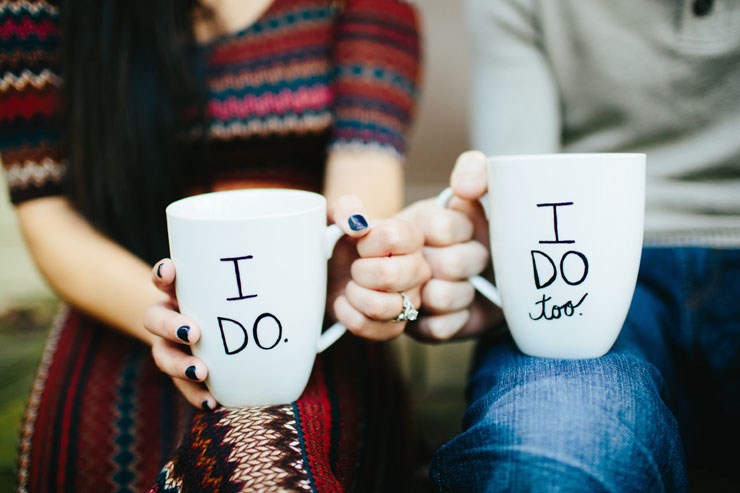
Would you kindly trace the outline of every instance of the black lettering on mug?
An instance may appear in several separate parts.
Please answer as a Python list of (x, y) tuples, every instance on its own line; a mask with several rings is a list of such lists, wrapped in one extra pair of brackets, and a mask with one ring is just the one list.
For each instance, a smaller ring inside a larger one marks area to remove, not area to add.
[(553, 207), (553, 220), (555, 240), (540, 240), (539, 243), (542, 244), (570, 244), (575, 243), (575, 240), (562, 240), (559, 238), (558, 223), (557, 211), (557, 207), (564, 206), (569, 206), (575, 204), (572, 202), (562, 202), (558, 203), (544, 203), (536, 204), (537, 207)]
[(240, 271), (238, 262), (241, 260), (246, 260), (254, 258), (251, 254), (246, 256), (221, 258), (220, 261), (227, 261), (234, 262), (234, 266), (237, 285), (239, 296), (227, 298), (227, 301), (241, 300), (246, 299), (257, 297), (257, 294), (244, 295), (242, 289), (242, 285)]
[[(548, 254), (538, 250), (532, 250), (531, 253), (533, 268), (534, 281), (537, 289), (542, 289), (552, 284), (557, 279), (557, 272), (555, 264)], [(540, 275), (541, 274), (540, 267), (537, 267), (542, 264), (537, 261), (537, 257), (546, 259), (549, 262), (551, 270), (551, 276), (546, 282), (542, 283)]]
[[(236, 354), (243, 350), (247, 345), (248, 341), (248, 337), (247, 332), (243, 325), (239, 322), (235, 320), (223, 317), (217, 317), (221, 335), (226, 355), (231, 355)], [(241, 344), (238, 348), (234, 349), (230, 349), (224, 329), (224, 322), (228, 322), (237, 326), (242, 331), (243, 335), (243, 340)]]
[[(282, 335), (282, 326), (278, 318), (270, 313), (262, 313), (255, 321), (253, 327), (253, 337), (255, 342), (260, 349), (268, 350), (272, 349), (277, 346), (281, 339)], [(262, 346), (259, 336), (259, 331), (258, 331), (260, 322), (266, 318), (272, 318), (275, 322), (277, 324), (278, 330), (277, 336), (273, 344), (269, 346)]]
[[(588, 261), (585, 255), (577, 251), (572, 250), (567, 252), (562, 256), (560, 264), (560, 269), (561, 275), (563, 279), (568, 285), (575, 286), (581, 284), (585, 279), (587, 277), (589, 268)], [(583, 272), (581, 276), (577, 281), (572, 281), (567, 278), (565, 270), (565, 259), (570, 255), (575, 255), (581, 260), (583, 267)]]
[(563, 315), (570, 317), (575, 313), (575, 309), (581, 305), (588, 295), (586, 292), (575, 305), (570, 299), (561, 305), (554, 304), (550, 308), (547, 303), (551, 301), (552, 297), (543, 294), (540, 301), (535, 302), (535, 305), (540, 305), (540, 311), (539, 315), (535, 317), (530, 313), (529, 314), (530, 319), (537, 321), (541, 319), (548, 320), (558, 319)]

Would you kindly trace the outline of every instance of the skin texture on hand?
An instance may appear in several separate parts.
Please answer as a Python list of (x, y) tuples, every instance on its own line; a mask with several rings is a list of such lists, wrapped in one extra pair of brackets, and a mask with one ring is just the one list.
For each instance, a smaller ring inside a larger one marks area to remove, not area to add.
[(351, 266), (351, 279), (346, 285), (344, 293), (336, 298), (333, 306), (335, 317), (356, 335), (375, 340), (384, 340), (397, 337), (403, 332), (407, 322), (396, 322), (392, 320), (401, 313), (403, 307), (402, 298), (399, 293), (404, 292), (408, 295), (413, 305), (418, 308), (421, 304), (421, 287), (430, 277), (431, 271), (422, 253), (423, 235), (419, 229), (403, 219), (391, 218), (377, 223), (357, 242), (356, 247), (359, 257), (353, 260)]
[(489, 267), (488, 224), (478, 199), (484, 195), (487, 189), (486, 182), (487, 159), (481, 152), (469, 151), (458, 158), (450, 180), (455, 195), (446, 209), (437, 205), (433, 199), (414, 203), (398, 215), (421, 227), (425, 237), (424, 255), (432, 270), (432, 279), (424, 285), (421, 295), (424, 307), (424, 315), (409, 327), (409, 333), (423, 340), (439, 341), (476, 335), (504, 319), (500, 309), (476, 294), (467, 278), (481, 273)]

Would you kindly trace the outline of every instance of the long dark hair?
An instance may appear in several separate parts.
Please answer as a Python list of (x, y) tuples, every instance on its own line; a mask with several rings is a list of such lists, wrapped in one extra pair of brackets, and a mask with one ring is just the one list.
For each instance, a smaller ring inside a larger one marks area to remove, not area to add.
[(99, 230), (149, 263), (168, 254), (164, 208), (167, 203), (182, 194), (199, 155), (193, 134), (204, 120), (205, 98), (204, 65), (193, 31), (193, 16), (200, 7), (197, 0), (60, 0), (62, 31), (61, 71), (63, 80), (61, 128), (68, 160), (67, 193), (75, 207)]

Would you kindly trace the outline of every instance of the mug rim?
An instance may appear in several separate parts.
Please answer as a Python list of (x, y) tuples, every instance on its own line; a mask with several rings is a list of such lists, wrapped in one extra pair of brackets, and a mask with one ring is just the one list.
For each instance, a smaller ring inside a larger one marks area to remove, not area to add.
[[(181, 198), (167, 205), (165, 212), (167, 218), (179, 219), (190, 221), (221, 222), (283, 218), (312, 213), (326, 206), (326, 198), (321, 194), (306, 190), (283, 188), (247, 188), (249, 189), (226, 190), (203, 193)], [(293, 211), (277, 213), (266, 213), (255, 215), (238, 215), (226, 217), (213, 216), (207, 217), (188, 214), (182, 210), (192, 205), (190, 203), (201, 201), (215, 195), (256, 195), (265, 193), (285, 195), (300, 195), (310, 197), (316, 201), (308, 207)]]
[(641, 158), (646, 159), (646, 153), (634, 152), (616, 152), (612, 153), (608, 152), (584, 153), (570, 153), (565, 152), (561, 153), (544, 153), (522, 154), (515, 154), (493, 155), (487, 157), (487, 162), (512, 161), (571, 160), (578, 160), (598, 158), (602, 159), (631, 158)]

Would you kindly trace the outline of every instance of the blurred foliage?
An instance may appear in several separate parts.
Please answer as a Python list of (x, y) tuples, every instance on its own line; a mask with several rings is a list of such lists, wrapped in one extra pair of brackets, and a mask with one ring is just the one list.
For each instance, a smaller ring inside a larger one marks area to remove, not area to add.
[(0, 389), (0, 491), (10, 491), (14, 490), (18, 432), (26, 401), (51, 323), (59, 303), (53, 299), (44, 299), (24, 306), (11, 308), (0, 313)]

